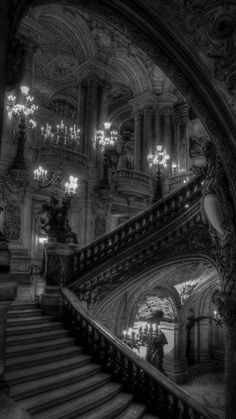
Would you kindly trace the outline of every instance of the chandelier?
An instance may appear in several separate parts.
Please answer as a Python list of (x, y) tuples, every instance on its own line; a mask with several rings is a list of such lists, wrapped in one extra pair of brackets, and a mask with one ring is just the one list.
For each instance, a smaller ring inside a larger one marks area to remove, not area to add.
[(47, 122), (46, 127), (41, 126), (41, 129), (40, 136), (43, 141), (54, 145), (64, 145), (73, 147), (77, 147), (79, 145), (80, 137), (80, 129), (75, 125), (72, 127), (67, 128), (62, 119), (61, 123), (52, 128)]
[(113, 125), (109, 122), (104, 122), (104, 130), (98, 130), (96, 136), (98, 143), (101, 149), (101, 151), (105, 151), (107, 148), (111, 148), (114, 147), (118, 137), (118, 132), (115, 130), (111, 130), (111, 125)]
[(109, 181), (109, 169), (116, 167), (118, 159), (118, 153), (115, 147), (118, 137), (118, 132), (111, 129), (111, 122), (104, 122), (104, 130), (98, 130), (96, 134), (97, 143), (103, 153), (103, 173), (102, 188), (110, 188)]
[(165, 167), (167, 167), (167, 163), (170, 157), (168, 154), (166, 154), (164, 150), (162, 145), (157, 145), (156, 147), (156, 151), (153, 155), (151, 152), (148, 156), (148, 159), (149, 167), (155, 171), (156, 171), (156, 186), (154, 198), (154, 202), (162, 198), (162, 182), (161, 169)]
[(28, 87), (24, 85), (20, 87), (21, 95), (20, 99), (20, 103), (16, 103), (16, 96), (10, 95), (8, 96), (7, 100), (7, 104), (8, 118), (11, 119), (13, 115), (16, 119), (24, 120), (28, 119), (29, 127), (33, 128), (36, 127), (36, 123), (34, 119), (31, 118), (36, 111), (38, 110), (38, 105), (37, 107), (34, 103), (34, 97), (30, 96), (29, 93), (29, 87)]
[(167, 154), (165, 152), (162, 145), (157, 145), (156, 148), (156, 152), (152, 153), (154, 154), (150, 153), (148, 156), (148, 162), (150, 167), (152, 168), (156, 168), (160, 171), (161, 167), (167, 167), (167, 161), (169, 160), (170, 156)]

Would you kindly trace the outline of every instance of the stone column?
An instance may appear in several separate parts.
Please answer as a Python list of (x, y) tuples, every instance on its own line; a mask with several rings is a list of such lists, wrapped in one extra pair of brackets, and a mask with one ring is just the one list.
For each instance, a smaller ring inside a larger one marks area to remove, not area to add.
[(210, 351), (210, 343), (211, 323), (211, 319), (207, 318), (202, 320), (201, 320), (199, 324), (199, 342), (200, 346), (199, 359), (200, 364), (204, 364), (202, 365), (205, 366), (211, 367), (212, 363)]
[(176, 156), (176, 160), (177, 168), (178, 172), (184, 172), (188, 171), (189, 167), (189, 156), (188, 141), (187, 134), (188, 120), (189, 104), (180, 104), (175, 109), (175, 134)]
[[(26, 85), (31, 89), (33, 86), (33, 65), (34, 55), (37, 50), (37, 45), (34, 43), (29, 39), (25, 39), (24, 44), (24, 52), (25, 54), (24, 59), (22, 76), (21, 85)], [(32, 92), (29, 93), (32, 95)]]
[(155, 145), (157, 145), (162, 144), (161, 127), (160, 113), (159, 108), (156, 108), (155, 113), (155, 120), (154, 137), (154, 144), (153, 151), (155, 151)]
[(78, 120), (78, 125), (80, 129), (80, 149), (82, 153), (85, 153), (85, 126), (86, 122), (85, 117), (86, 111), (86, 107), (87, 87), (87, 83), (83, 81), (83, 82), (80, 83), (79, 96), (79, 106), (78, 115), (79, 113)]
[[(0, 138), (2, 138), (3, 126), (4, 117), (5, 95), (6, 85), (7, 65), (7, 47), (9, 31), (9, 27), (10, 23), (7, 15), (8, 11), (4, 9), (4, 5), (2, 5), (0, 12), (0, 24), (1, 28), (0, 47)], [(10, 2), (5, 2), (5, 9), (11, 6)]]
[(170, 378), (176, 383), (181, 383), (185, 381), (187, 368), (186, 363), (184, 359), (183, 340), (183, 329), (182, 325), (177, 323), (173, 323), (161, 322), (160, 325), (161, 330), (165, 333), (168, 343), (168, 344), (164, 346), (164, 356), (163, 365), (164, 371), (167, 375)]
[(134, 155), (134, 169), (137, 171), (142, 171), (143, 169), (143, 162), (142, 158), (143, 148), (142, 124), (142, 113), (140, 109), (136, 109), (134, 114), (135, 116), (135, 126)]
[(143, 160), (142, 158), (143, 170), (147, 171), (148, 167), (148, 162), (147, 158), (148, 154), (152, 152), (153, 147), (152, 142), (152, 137), (153, 133), (152, 124), (153, 109), (150, 107), (146, 107), (148, 108), (144, 108), (143, 113)]
[(109, 90), (109, 86), (107, 85), (103, 85), (99, 87), (99, 99), (98, 104), (99, 102), (98, 111), (98, 129), (102, 129), (104, 128), (103, 123), (107, 121), (108, 115), (109, 96), (108, 98)]
[(91, 158), (95, 151), (95, 143), (97, 127), (97, 123), (98, 101), (98, 83), (96, 78), (92, 77), (87, 80), (87, 93), (86, 114), (85, 137), (85, 151)]
[(163, 193), (164, 195), (168, 193), (169, 192), (169, 188), (171, 175), (172, 159), (171, 160), (172, 152), (172, 141), (171, 122), (172, 106), (167, 106), (162, 109), (163, 119), (163, 148), (164, 150), (170, 157), (167, 164), (167, 168), (163, 170)]

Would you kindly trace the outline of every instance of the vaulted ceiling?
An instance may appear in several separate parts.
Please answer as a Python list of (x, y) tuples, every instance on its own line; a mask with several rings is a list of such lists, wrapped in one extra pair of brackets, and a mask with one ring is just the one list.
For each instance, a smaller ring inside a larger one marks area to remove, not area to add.
[(53, 100), (63, 99), (76, 106), (79, 99), (79, 84), (84, 78), (95, 75), (100, 79), (109, 83), (110, 88), (109, 95), (109, 113), (117, 116), (117, 119), (121, 113), (123, 119), (128, 119), (131, 108), (129, 100), (146, 92), (151, 92), (163, 100), (170, 97), (173, 102), (181, 102), (185, 100), (170, 80), (157, 65), (152, 62), (144, 52), (130, 41), (126, 35), (119, 32), (94, 15), (72, 6), (51, 4), (33, 8), (23, 19), (19, 28), (19, 34), (37, 46), (34, 54), (33, 79), (35, 95), (40, 106), (50, 108)]

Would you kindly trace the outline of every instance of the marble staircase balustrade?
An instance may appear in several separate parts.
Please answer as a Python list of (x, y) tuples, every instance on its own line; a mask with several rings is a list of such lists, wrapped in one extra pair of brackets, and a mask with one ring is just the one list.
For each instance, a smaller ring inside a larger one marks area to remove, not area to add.
[[(138, 262), (146, 260), (149, 255), (160, 250), (165, 249), (166, 245), (179, 235), (184, 233), (186, 229), (193, 226), (200, 218), (200, 204), (202, 184), (203, 184), (202, 178), (196, 177), (182, 187), (167, 196), (150, 207), (146, 210), (126, 222), (111, 232), (103, 236), (84, 247), (75, 251), (75, 274), (67, 284), (78, 294), (85, 295), (85, 291), (90, 294), (89, 298), (84, 298), (88, 301), (91, 296), (92, 288), (97, 288), (106, 276), (115, 280), (117, 286), (117, 274), (122, 272), (122, 274), (134, 265), (138, 267)], [(91, 282), (91, 277), (96, 278)], [(107, 291), (111, 290), (111, 286)]]
[(81, 304), (77, 297), (68, 289), (64, 287), (61, 291), (63, 295), (64, 311), (64, 316), (63, 316), (75, 337), (78, 336), (85, 346), (90, 352), (96, 361), (102, 364), (106, 371), (113, 375), (117, 382), (122, 383), (126, 391), (134, 393), (140, 402), (144, 402), (148, 407), (151, 413), (156, 415), (160, 418), (177, 418), (181, 419), (188, 418), (201, 419), (214, 417), (208, 410), (196, 402), (192, 397), (177, 386), (168, 378), (130, 350), (118, 338), (111, 334), (108, 330), (103, 328)]

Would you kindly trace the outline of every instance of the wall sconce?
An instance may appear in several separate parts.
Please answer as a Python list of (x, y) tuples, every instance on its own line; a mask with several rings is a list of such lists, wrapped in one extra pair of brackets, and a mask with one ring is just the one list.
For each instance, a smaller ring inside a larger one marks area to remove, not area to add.
[(38, 238), (39, 244), (43, 245), (48, 242), (48, 237), (44, 236), (39, 236), (39, 240)]
[(213, 315), (214, 313), (213, 319), (215, 322), (217, 326), (223, 327), (223, 319), (221, 315), (219, 314), (217, 310), (214, 310)]

